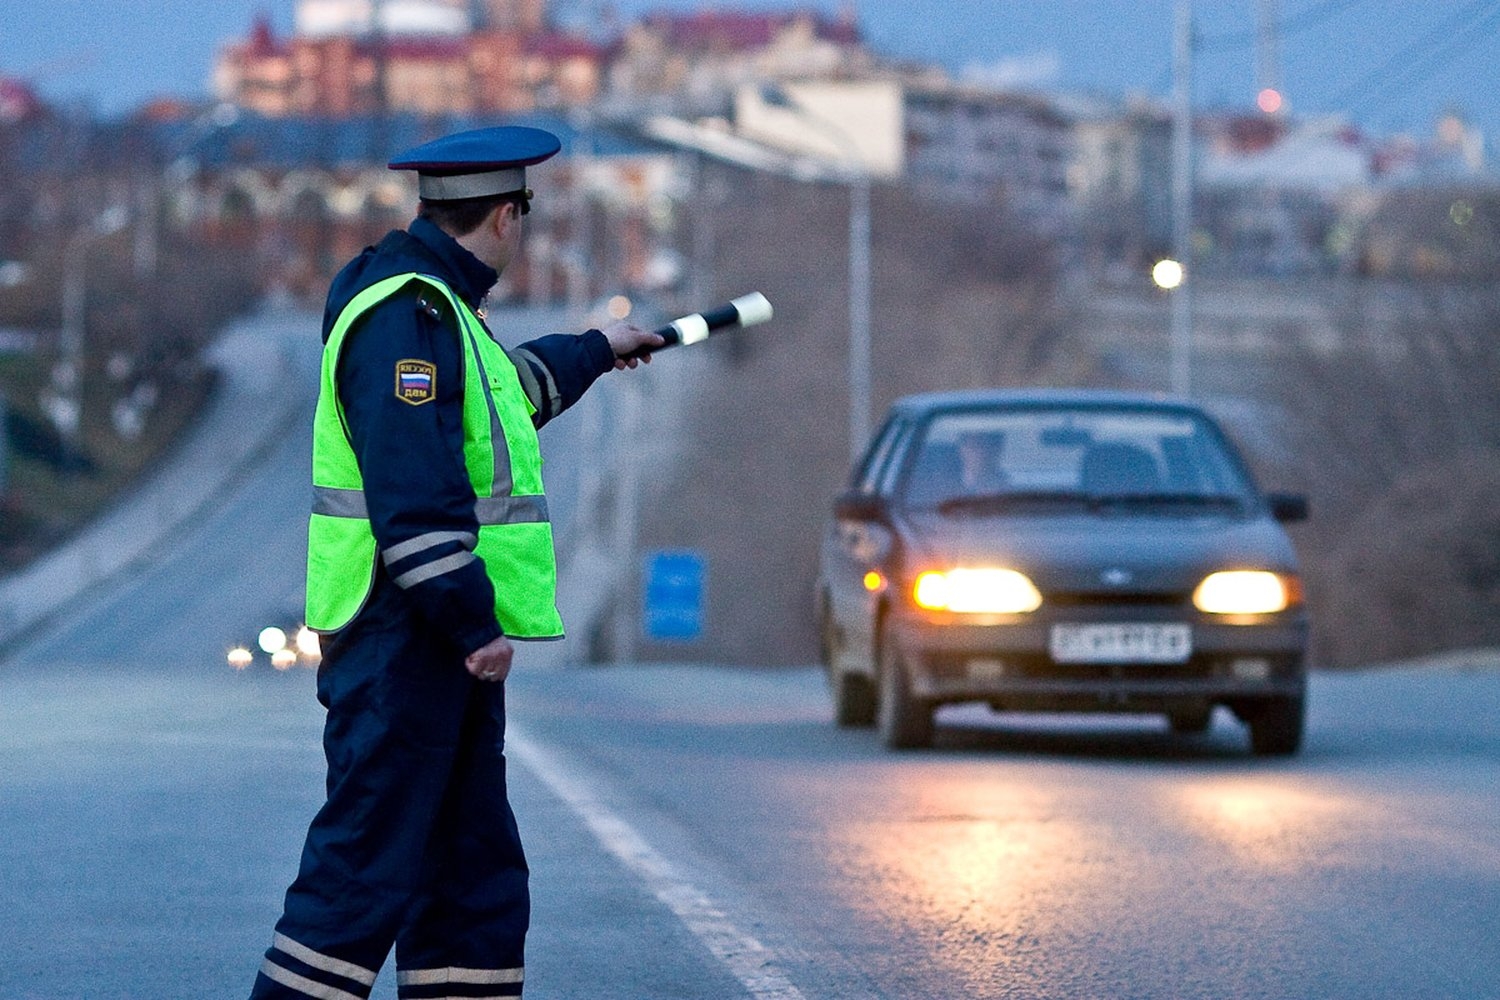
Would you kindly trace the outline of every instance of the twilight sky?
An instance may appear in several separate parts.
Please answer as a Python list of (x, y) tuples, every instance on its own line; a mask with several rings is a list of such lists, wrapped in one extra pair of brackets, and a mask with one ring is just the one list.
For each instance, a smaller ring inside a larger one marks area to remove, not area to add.
[[(1436, 114), (1458, 108), (1483, 129), (1491, 145), (1500, 140), (1500, 0), (1279, 0), (1281, 21), (1288, 27), (1281, 44), (1282, 80), (1294, 112), (1341, 112), (1376, 131), (1429, 133)], [(1173, 0), (853, 0), (871, 44), (882, 54), (944, 64), (955, 72), (973, 68), (991, 78), (1115, 94), (1133, 91), (1168, 93)], [(266, 12), (279, 32), (290, 31), (293, 0), (0, 0), (0, 73), (31, 79), (48, 97), (85, 100), (101, 112), (120, 113), (155, 95), (205, 96), (215, 50), (225, 41), (245, 34), (254, 14)], [(1196, 0), (1202, 47), (1196, 78), (1197, 104), (1251, 106), (1254, 96), (1255, 0)], [(624, 16), (657, 9), (699, 9), (711, 0), (613, 0)], [(836, 10), (840, 0), (738, 0), (749, 8)], [(596, 6), (592, 0), (561, 0), (556, 7), (580, 13)], [(723, 9), (734, 0), (712, 0)]]

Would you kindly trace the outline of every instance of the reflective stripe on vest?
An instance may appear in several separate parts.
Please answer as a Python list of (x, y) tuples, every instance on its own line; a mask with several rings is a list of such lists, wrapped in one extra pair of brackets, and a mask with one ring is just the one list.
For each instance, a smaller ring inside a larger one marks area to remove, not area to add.
[[(483, 561), (495, 593), (496, 617), (506, 634), (514, 638), (552, 638), (562, 635), (561, 622), (555, 607), (556, 569), (546, 502), (542, 489), (540, 450), (531, 417), (535, 410), (523, 391), (513, 363), (487, 333), (477, 315), (438, 278), (410, 272), (380, 281), (356, 295), (339, 315), (325, 346), (318, 404), (314, 422), (313, 509), (309, 524), (307, 624), (327, 632), (347, 625), (368, 600), (379, 556), (370, 526), (362, 477), (352, 447), (336, 386), (337, 364), (345, 336), (362, 315), (415, 280), (428, 285), (448, 301), (456, 318), (463, 356), (464, 464), (474, 491), (478, 537), (461, 532), (467, 548)], [(411, 555), (400, 544), (384, 555), (388, 563)], [(404, 585), (430, 577), (418, 569), (398, 578)]]
[[(475, 505), (476, 521), (480, 526), (517, 523), (550, 522), (546, 496), (522, 496), (518, 497), (489, 497), (477, 499)], [(313, 492), (313, 513), (338, 518), (369, 519), (363, 491), (315, 486)]]

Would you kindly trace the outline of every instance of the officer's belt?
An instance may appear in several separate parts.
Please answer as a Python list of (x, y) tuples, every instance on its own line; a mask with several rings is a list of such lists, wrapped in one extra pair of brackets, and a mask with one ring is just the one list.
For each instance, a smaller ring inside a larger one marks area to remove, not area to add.
[[(525, 523), (544, 523), (550, 520), (545, 496), (537, 495), (507, 497), (485, 497), (476, 499), (474, 508), (477, 522), (480, 526)], [(369, 516), (364, 492), (360, 490), (314, 486), (312, 513), (324, 516), (368, 520)]]

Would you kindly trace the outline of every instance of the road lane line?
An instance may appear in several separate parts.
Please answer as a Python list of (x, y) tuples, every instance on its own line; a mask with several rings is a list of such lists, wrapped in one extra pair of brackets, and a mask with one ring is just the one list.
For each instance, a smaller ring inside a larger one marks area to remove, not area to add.
[(727, 913), (602, 801), (583, 778), (569, 771), (557, 758), (509, 725), (506, 734), (506, 750), (536, 776), (581, 819), (605, 849), (644, 881), (649, 890), (699, 939), (756, 1000), (806, 1000), (779, 968), (772, 952), (758, 940), (741, 930)]

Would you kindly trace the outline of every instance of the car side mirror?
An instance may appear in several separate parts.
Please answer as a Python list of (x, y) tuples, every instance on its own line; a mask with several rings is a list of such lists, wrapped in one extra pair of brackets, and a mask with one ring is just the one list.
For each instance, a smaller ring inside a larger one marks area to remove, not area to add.
[(861, 522), (877, 522), (887, 520), (887, 503), (880, 496), (859, 491), (852, 491), (840, 495), (835, 499), (834, 509), (835, 517), (841, 520)]
[(1309, 504), (1306, 496), (1294, 494), (1273, 493), (1265, 496), (1271, 514), (1275, 520), (1285, 523), (1305, 521), (1309, 516)]

